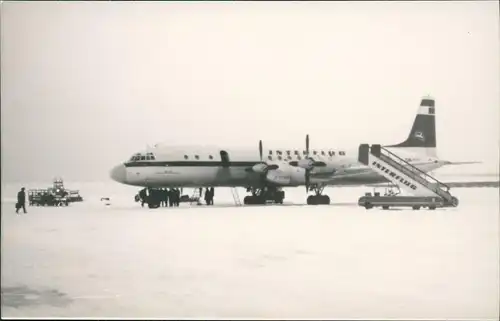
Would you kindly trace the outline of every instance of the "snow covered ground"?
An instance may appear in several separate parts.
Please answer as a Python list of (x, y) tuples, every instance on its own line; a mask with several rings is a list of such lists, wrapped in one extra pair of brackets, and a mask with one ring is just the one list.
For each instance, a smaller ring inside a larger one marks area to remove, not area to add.
[[(325, 189), (336, 204), (329, 206), (299, 206), (306, 202), (304, 188), (288, 189), (286, 201), (290, 206), (230, 207), (232, 197), (229, 190), (216, 189), (214, 207), (182, 205), (178, 208), (146, 209), (132, 201), (137, 188), (107, 183), (67, 183), (67, 188), (80, 190), (86, 202), (71, 204), (69, 208), (28, 207), (28, 215), (14, 215), (14, 204), (18, 185), (2, 185), (2, 276), (2, 317), (86, 317), (241, 318), (305, 318), (450, 319), (499, 320), (499, 192), (498, 188), (452, 189), (461, 202), (459, 208), (428, 211), (364, 209), (356, 206), (356, 201), (369, 187)], [(26, 184), (25, 188), (46, 187), (46, 183)], [(111, 206), (105, 206), (100, 197), (111, 197)]]

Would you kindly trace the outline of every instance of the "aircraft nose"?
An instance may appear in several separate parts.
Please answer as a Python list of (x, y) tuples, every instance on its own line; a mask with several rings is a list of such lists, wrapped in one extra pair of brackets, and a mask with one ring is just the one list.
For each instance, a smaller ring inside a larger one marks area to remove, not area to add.
[(126, 183), (126, 167), (122, 164), (116, 166), (110, 171), (110, 175), (111, 179), (117, 182), (122, 183)]

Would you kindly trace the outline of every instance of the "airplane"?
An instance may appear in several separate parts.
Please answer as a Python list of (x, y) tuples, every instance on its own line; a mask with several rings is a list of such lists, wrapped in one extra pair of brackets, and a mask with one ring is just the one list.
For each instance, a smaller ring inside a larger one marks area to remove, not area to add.
[[(306, 193), (312, 190), (315, 194), (307, 196), (307, 204), (313, 205), (322, 204), (330, 204), (330, 197), (321, 193), (326, 186), (364, 185), (388, 182), (385, 178), (358, 161), (358, 146), (349, 150), (334, 148), (316, 148), (309, 150), (309, 135), (307, 135), (305, 149), (264, 149), (261, 139), (258, 150), (248, 149), (227, 149), (214, 146), (175, 146), (167, 144), (158, 144), (136, 153), (128, 160), (112, 168), (110, 172), (111, 179), (120, 183), (134, 186), (151, 188), (182, 187), (192, 188), (209, 187), (244, 187), (252, 194), (244, 198), (244, 204), (264, 204), (270, 199), (282, 204), (284, 196), (283, 187), (306, 186)], [(423, 97), (411, 130), (406, 140), (398, 144), (383, 146), (423, 172), (430, 172), (446, 165), (472, 164), (477, 162), (452, 162), (439, 159), (437, 155), (435, 120), (435, 100), (430, 97)]]

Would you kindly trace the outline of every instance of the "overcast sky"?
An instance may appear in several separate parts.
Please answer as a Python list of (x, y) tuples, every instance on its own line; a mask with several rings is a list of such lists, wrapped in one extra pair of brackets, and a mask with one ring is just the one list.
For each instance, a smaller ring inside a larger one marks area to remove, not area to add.
[(61, 175), (70, 179), (106, 179), (111, 167), (147, 145), (162, 142), (248, 147), (257, 149), (259, 138), (268, 146), (303, 146), (305, 133), (311, 134), (311, 147), (357, 146), (361, 142), (388, 144), (403, 141), (408, 133), (422, 96), (429, 94), (436, 98), (438, 154), (448, 160), (479, 160), (498, 161), (500, 89), (499, 72), (499, 10), (497, 1), (449, 2), (255, 2), (251, 3), (87, 2), (47, 2), (2, 2), (1, 7), (1, 137), (2, 181), (33, 181)]

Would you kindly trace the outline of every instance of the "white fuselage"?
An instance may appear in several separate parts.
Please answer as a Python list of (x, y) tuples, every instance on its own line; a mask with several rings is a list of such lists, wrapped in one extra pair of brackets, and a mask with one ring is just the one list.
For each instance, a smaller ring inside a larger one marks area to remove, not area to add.
[[(276, 165), (279, 167), (262, 173), (251, 169), (257, 164), (261, 163), (260, 155), (258, 150), (244, 150), (212, 148), (208, 147), (184, 146), (177, 147), (162, 145), (157, 145), (142, 152), (136, 154), (128, 161), (113, 168), (110, 175), (113, 180), (125, 184), (143, 187), (204, 187), (213, 186), (236, 187), (256, 187), (267, 184), (272, 184), (283, 187), (300, 186), (305, 184), (305, 169), (298, 166), (291, 166), (290, 162), (303, 160), (305, 152), (301, 150), (273, 149), (263, 150), (263, 162)], [(359, 185), (384, 182), (385, 178), (366, 166), (358, 162), (358, 150), (320, 149), (315, 149), (310, 152), (310, 157), (325, 164), (323, 167), (315, 167), (310, 170), (310, 184), (339, 185)], [(395, 148), (391, 150), (424, 172), (429, 172), (446, 164), (442, 160), (413, 151), (409, 152), (401, 148)]]

